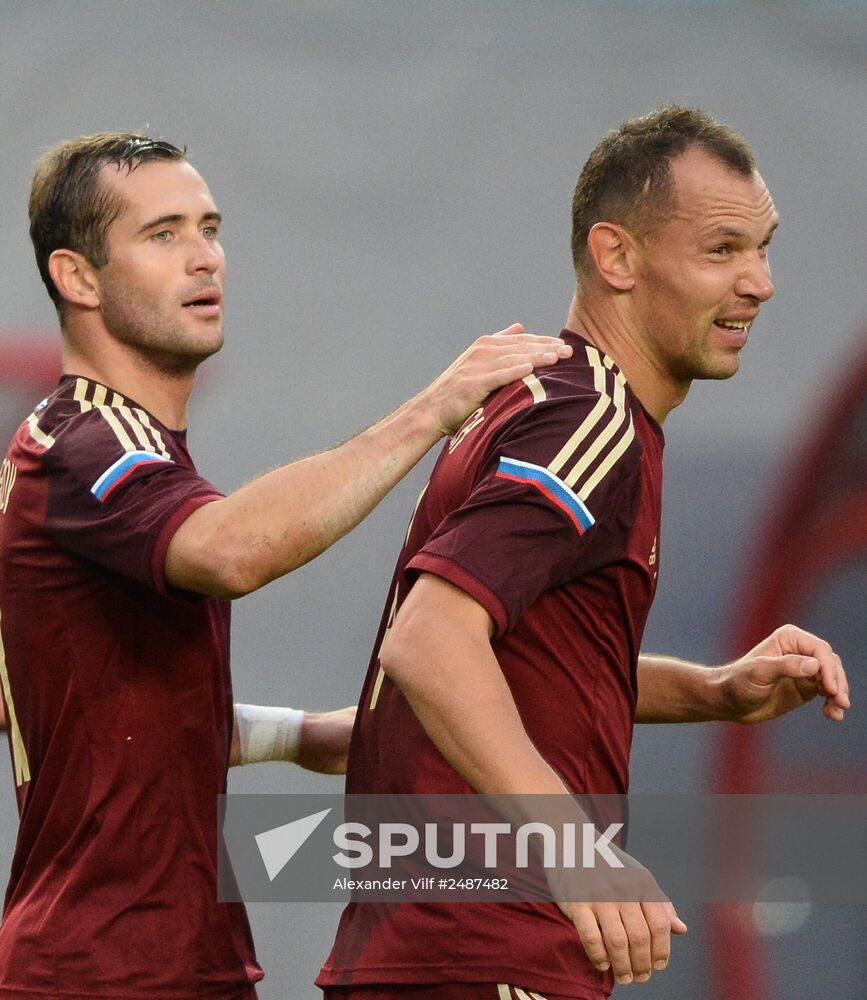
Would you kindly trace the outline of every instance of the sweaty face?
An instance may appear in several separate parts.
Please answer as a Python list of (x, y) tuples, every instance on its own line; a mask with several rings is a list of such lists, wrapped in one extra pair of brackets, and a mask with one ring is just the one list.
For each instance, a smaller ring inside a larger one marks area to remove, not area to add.
[(197, 172), (185, 161), (157, 161), (144, 163), (130, 173), (110, 165), (103, 168), (102, 181), (121, 195), (125, 206), (107, 233), (108, 263), (97, 272), (101, 314), (107, 330), (117, 340), (129, 346), (145, 362), (168, 372), (187, 372), (222, 346), (224, 255), (218, 239), (220, 217), (207, 186)]
[(730, 378), (739, 368), (739, 356), (762, 304), (773, 295), (767, 248), (779, 219), (766, 186), (757, 172), (745, 178), (701, 150), (693, 149), (675, 159), (670, 165), (676, 193), (676, 208), (668, 220), (647, 237), (639, 249), (639, 261), (634, 296), (635, 319), (649, 359), (662, 376), (675, 383), (687, 383), (695, 378), (714, 379)]

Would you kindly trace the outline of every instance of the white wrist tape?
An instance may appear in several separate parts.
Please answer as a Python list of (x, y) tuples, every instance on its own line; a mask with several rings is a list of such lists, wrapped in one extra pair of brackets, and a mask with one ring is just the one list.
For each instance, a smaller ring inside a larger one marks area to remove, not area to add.
[(240, 704), (236, 703), (234, 707), (235, 721), (238, 731), (240, 756), (239, 765), (276, 760), (294, 762), (298, 757), (304, 712), (290, 708)]

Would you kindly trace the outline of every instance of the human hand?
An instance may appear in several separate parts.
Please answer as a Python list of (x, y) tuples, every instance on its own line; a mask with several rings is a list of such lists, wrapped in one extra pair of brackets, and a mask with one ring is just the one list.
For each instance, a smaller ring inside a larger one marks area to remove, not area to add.
[(455, 432), (491, 392), (531, 373), (534, 367), (546, 367), (572, 355), (572, 348), (559, 338), (526, 334), (520, 324), (513, 325), (495, 334), (480, 337), (425, 390), (421, 393), (419, 399), (425, 403), (440, 434), (447, 435)]
[(356, 705), (342, 709), (325, 713), (305, 712), (302, 727), (296, 763), (306, 769), (325, 774), (341, 774), (346, 772), (349, 748), (356, 712)]
[(617, 854), (627, 862), (629, 884), (641, 901), (625, 902), (559, 902), (559, 907), (575, 926), (587, 956), (600, 971), (611, 969), (617, 983), (623, 985), (647, 982), (653, 970), (660, 971), (666, 968), (670, 958), (671, 934), (684, 935), (688, 927), (678, 916), (672, 903), (667, 900), (652, 875), (631, 857), (618, 849)]
[(779, 628), (744, 656), (732, 663), (719, 668), (725, 718), (742, 723), (756, 723), (775, 718), (803, 705), (819, 695), (824, 697), (823, 714), (831, 721), (842, 721), (850, 705), (848, 681), (840, 658), (827, 642), (793, 625), (786, 625)]

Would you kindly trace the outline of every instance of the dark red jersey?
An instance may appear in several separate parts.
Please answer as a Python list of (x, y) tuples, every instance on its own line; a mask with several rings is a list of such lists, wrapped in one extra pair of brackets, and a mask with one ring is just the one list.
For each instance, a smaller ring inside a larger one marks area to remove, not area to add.
[(217, 903), (217, 795), (225, 791), (232, 722), (228, 602), (170, 592), (164, 574), (165, 553), (173, 533), (191, 512), (221, 495), (195, 472), (182, 433), (171, 431), (132, 401), (91, 380), (65, 375), (55, 393), (39, 405), (14, 436), (3, 465), (0, 510), (0, 626), (5, 654), (2, 682), (21, 821), (0, 930), (0, 997), (234, 998), (259, 977), (244, 907)]
[[(641, 405), (612, 360), (573, 333), (563, 331), (574, 357), (495, 393), (447, 443), (419, 500), (399, 559), (360, 704), (349, 758), (348, 793), (464, 793), (472, 789), (433, 746), (400, 690), (381, 671), (377, 656), (384, 634), (420, 571), (436, 574), (463, 589), (487, 609), (497, 626), (492, 645), (531, 740), (573, 792), (624, 793), (628, 785), (628, 766), (636, 698), (637, 661), (643, 629), (655, 591), (658, 566), (663, 434)], [(535, 990), (595, 1000), (609, 995), (612, 979), (589, 964), (573, 927), (554, 904), (462, 904), (350, 904), (343, 913), (334, 947), (318, 983), (499, 982), (532, 983)]]

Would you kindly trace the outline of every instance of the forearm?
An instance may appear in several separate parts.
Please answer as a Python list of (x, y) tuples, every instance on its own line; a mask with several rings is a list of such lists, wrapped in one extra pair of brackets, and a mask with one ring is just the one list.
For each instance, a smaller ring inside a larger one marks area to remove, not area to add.
[(297, 762), (306, 716), (304, 712), (286, 707), (265, 706), (235, 703), (233, 707), (233, 728), (229, 762), (229, 767), (257, 763), (273, 761)]
[(167, 578), (174, 586), (215, 596), (236, 597), (251, 592), (311, 560), (356, 526), (435, 443), (441, 434), (423, 402), (418, 396), (370, 428), (335, 448), (293, 463), (263, 475), (223, 499), (201, 507), (181, 526), (169, 547), (166, 563)]
[[(539, 822), (543, 817), (550, 824), (586, 831), (590, 819), (530, 740), (490, 644), (491, 618), (470, 597), (438, 578), (422, 574), (410, 593), (380, 651), (380, 665), (403, 692), (430, 737), (447, 761), (479, 793), (497, 797), (492, 804), (501, 817), (513, 826)], [(632, 978), (627, 949), (647, 949), (655, 934), (660, 956), (665, 954), (669, 932), (684, 933), (686, 929), (650, 874), (627, 855), (617, 850), (628, 881), (619, 881), (620, 890), (628, 887), (628, 899), (642, 901), (619, 903), (597, 902), (613, 898), (609, 871), (602, 865), (593, 874), (586, 868), (577, 883), (573, 874), (549, 868), (546, 872), (552, 898), (573, 924), (588, 955), (602, 972), (610, 967)]]
[(669, 723), (715, 721), (727, 718), (721, 672), (719, 668), (705, 666), (671, 657), (641, 654), (638, 661), (638, 699), (636, 717), (637, 723)]
[(283, 467), (263, 476), (224, 499), (204, 505), (190, 515), (176, 531), (167, 549), (165, 571), (170, 586), (209, 595), (230, 598), (245, 595), (311, 560), (357, 525), (442, 436), (455, 431), (492, 390), (529, 374), (534, 365), (546, 366), (571, 355), (572, 348), (558, 339), (523, 334), (520, 324), (492, 336), (480, 338), (420, 394), (372, 427), (336, 448)]
[(233, 730), (229, 766), (272, 761), (295, 763), (302, 768), (326, 774), (345, 773), (355, 715), (355, 706), (328, 712), (303, 712), (289, 708), (238, 704), (234, 705)]
[(425, 663), (430, 670), (439, 674), (438, 683), (402, 683), (402, 689), (428, 735), (452, 767), (479, 793), (495, 795), (528, 794), (563, 794), (566, 790), (560, 779), (539, 754), (524, 730), (505, 682), (501, 685), (493, 674), (500, 666), (486, 662), (478, 656), (446, 658), (434, 655), (429, 646), (425, 651)]
[(512, 696), (490, 644), (487, 627), (488, 618), (472, 600), (443, 581), (423, 575), (412, 591), (381, 651), (380, 662), (386, 674), (400, 687), (427, 733), (451, 766), (477, 791), (483, 794), (563, 794), (566, 790), (561, 780), (538, 752), (526, 732)]

